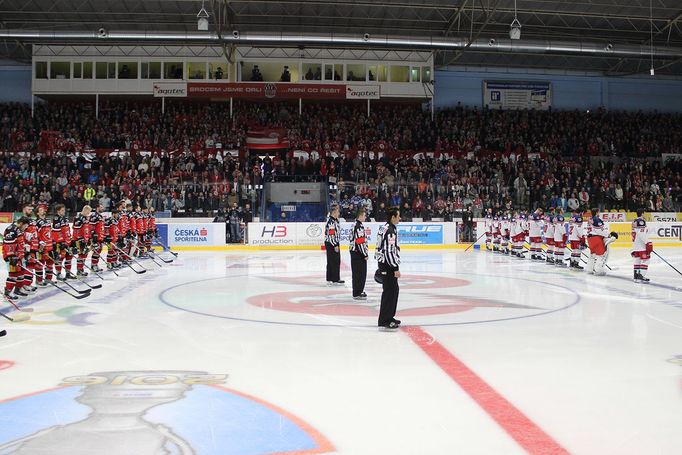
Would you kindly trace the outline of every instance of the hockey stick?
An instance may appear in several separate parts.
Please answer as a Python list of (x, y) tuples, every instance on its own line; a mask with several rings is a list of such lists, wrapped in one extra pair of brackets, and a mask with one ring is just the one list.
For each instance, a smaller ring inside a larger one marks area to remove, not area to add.
[(467, 251), (475, 245), (482, 237), (486, 235), (485, 231), (483, 234), (482, 234), (470, 245), (463, 251), (465, 252)]
[(124, 262), (123, 263), (137, 274), (141, 274), (146, 273), (147, 269), (141, 264), (134, 259), (129, 255), (119, 248), (115, 246), (111, 245), (113, 246), (114, 250), (120, 253), (125, 257), (126, 257), (143, 268), (143, 270), (141, 271), (136, 270), (131, 264)]
[[(60, 280), (60, 281), (66, 285), (74, 291), (80, 294), (83, 294), (91, 292), (88, 288), (88, 290), (80, 290), (75, 287), (68, 282), (65, 277), (64, 281)], [(48, 268), (47, 265), (39, 261), (37, 261), (37, 263), (46, 268)], [(70, 273), (70, 272), (65, 266), (65, 271), (66, 273)], [(23, 269), (26, 270), (28, 269)]]
[(173, 259), (166, 259), (154, 253), (151, 252), (153, 251), (148, 251), (147, 254), (156, 258), (160, 260), (165, 263), (169, 264), (173, 262), (175, 260)]
[(104, 281), (104, 278), (96, 271), (90, 267), (85, 264), (85, 263), (83, 264), (85, 268), (96, 275), (102, 280)]
[[(89, 296), (91, 291), (90, 289), (83, 291), (79, 291), (72, 287), (75, 291), (80, 293), (76, 295), (71, 293), (67, 290), (60, 287), (50, 280), (47, 279), (44, 281), (61, 291), (76, 299), (81, 299), (85, 298)], [(28, 269), (21, 267), (23, 269), (27, 271), (38, 278), (36, 274)], [(42, 265), (38, 260), (37, 262)]]
[[(30, 315), (21, 313), (15, 317), (11, 317), (2, 312), (0, 312), (0, 316), (10, 321), (11, 322), (22, 322), (27, 321), (30, 319)], [(0, 336), (2, 336), (6, 335), (6, 331), (3, 330), (4, 333), (0, 334)]]
[(7, 335), (7, 334), (6, 330), (1, 330), (0, 333), (0, 337), (3, 337)]
[(13, 306), (16, 310), (21, 312), (30, 313), (34, 311), (34, 309), (32, 308), (27, 308), (23, 309), (18, 306), (12, 299), (3, 294), (4, 299)]
[(164, 244), (161, 240), (159, 236), (155, 236), (154, 239), (164, 250), (172, 254), (176, 257), (178, 257), (178, 253), (172, 251), (170, 247)]
[[(160, 263), (156, 261), (155, 256), (150, 253), (151, 252), (146, 252), (146, 256), (142, 257), (137, 256), (139, 257), (137, 258), (144, 259), (151, 259), (155, 264), (161, 268), (164, 266)], [(143, 254), (145, 254), (144, 251)]]
[(655, 251), (652, 251), (656, 256), (662, 260), (668, 265), (675, 270), (678, 274), (682, 275), (682, 273), (665, 259)]
[(79, 277), (77, 273), (76, 275), (76, 279), (80, 282), (84, 284), (91, 289), (100, 289), (102, 286), (102, 284), (98, 284), (92, 285), (86, 282), (85, 279), (86, 278)]

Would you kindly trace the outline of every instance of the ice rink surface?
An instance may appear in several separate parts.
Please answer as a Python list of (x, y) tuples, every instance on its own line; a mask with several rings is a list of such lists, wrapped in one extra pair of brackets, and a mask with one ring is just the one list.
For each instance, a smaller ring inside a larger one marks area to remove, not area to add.
[[(0, 454), (199, 454), (234, 455), (338, 453), (361, 454), (682, 454), (682, 277), (655, 257), (651, 262), (649, 285), (632, 283), (632, 264), (627, 250), (615, 249), (607, 263), (614, 269), (606, 278), (480, 251), (404, 251), (398, 317), (405, 327), (396, 333), (379, 332), (375, 326), (381, 289), (370, 278), (377, 265), (370, 260), (366, 302), (352, 301), (348, 252), (343, 252), (342, 276), (347, 287), (326, 287), (324, 280), (324, 252), (182, 252), (172, 264), (161, 267), (145, 260), (148, 272), (139, 276), (126, 269), (118, 278), (107, 272), (102, 288), (80, 301), (51, 288), (20, 304), (34, 309), (29, 322), (0, 324), (8, 333), (0, 342)], [(682, 271), (682, 249), (656, 250)], [(3, 311), (16, 316), (6, 304)]]

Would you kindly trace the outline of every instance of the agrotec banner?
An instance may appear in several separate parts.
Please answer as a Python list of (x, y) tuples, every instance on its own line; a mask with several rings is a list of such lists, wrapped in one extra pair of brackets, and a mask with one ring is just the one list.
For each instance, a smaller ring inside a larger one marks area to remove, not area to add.
[(340, 84), (281, 83), (254, 83), (250, 82), (230, 83), (208, 82), (187, 82), (187, 96), (194, 97), (229, 98), (250, 98), (273, 99), (346, 99), (346, 85)]

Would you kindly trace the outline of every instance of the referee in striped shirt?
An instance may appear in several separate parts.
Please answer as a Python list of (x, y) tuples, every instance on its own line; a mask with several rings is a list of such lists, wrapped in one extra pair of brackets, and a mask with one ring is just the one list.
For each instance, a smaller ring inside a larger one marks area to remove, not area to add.
[(397, 226), (400, 221), (400, 212), (398, 207), (391, 207), (388, 211), (387, 215), (388, 221), (379, 231), (377, 237), (377, 247), (375, 255), (378, 262), (378, 266), (383, 288), (378, 325), (380, 329), (397, 329), (400, 325), (400, 321), (395, 318), (399, 293), (398, 279), (401, 275), (399, 270), (400, 260), (400, 248), (398, 242), (398, 235)]
[(340, 250), (340, 224), (338, 219), (339, 215), (339, 206), (335, 204), (331, 207), (330, 215), (325, 226), (325, 247), (327, 260), (326, 275), (326, 280), (328, 285), (342, 285), (346, 282), (340, 279), (340, 265), (341, 261)]
[(365, 210), (362, 207), (357, 213), (355, 225), (351, 234), (349, 245), (351, 260), (353, 296), (354, 300), (366, 300), (367, 296), (364, 290), (366, 282), (368, 254), (368, 247), (366, 241), (365, 230), (363, 223), (366, 218)]

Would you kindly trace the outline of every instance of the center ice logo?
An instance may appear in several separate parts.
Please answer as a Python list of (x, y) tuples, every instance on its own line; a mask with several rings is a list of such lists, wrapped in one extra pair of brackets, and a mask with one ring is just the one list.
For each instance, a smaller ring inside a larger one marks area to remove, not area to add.
[(52, 455), (74, 454), (74, 448), (87, 448), (88, 453), (114, 455), (180, 454), (184, 455), (215, 454), (326, 453), (335, 450), (328, 441), (304, 422), (282, 409), (251, 396), (223, 387), (228, 375), (193, 371), (113, 371), (65, 378), (57, 387), (0, 402), (0, 453), (23, 454), (48, 453)]

